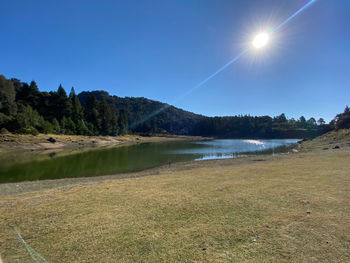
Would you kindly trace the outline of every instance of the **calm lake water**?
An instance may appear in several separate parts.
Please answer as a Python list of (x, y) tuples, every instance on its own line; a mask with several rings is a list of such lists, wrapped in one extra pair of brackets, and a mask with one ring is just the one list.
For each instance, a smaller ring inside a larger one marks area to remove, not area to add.
[(86, 177), (137, 171), (162, 165), (182, 161), (216, 159), (237, 157), (242, 155), (255, 154), (272, 154), (275, 152), (285, 152), (289, 150), (291, 145), (299, 141), (294, 139), (274, 140), (234, 140), (227, 139), (223, 140), (216, 140), (192, 142), (145, 143), (129, 146), (89, 151), (66, 156), (56, 157), (53, 154), (49, 159), (19, 163), (12, 163), (4, 162), (0, 164), (0, 183), (62, 178), (73, 177)]

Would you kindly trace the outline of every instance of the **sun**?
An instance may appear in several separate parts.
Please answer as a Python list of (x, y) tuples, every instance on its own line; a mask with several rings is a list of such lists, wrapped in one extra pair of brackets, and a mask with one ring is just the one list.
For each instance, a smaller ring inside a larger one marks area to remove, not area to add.
[(256, 36), (253, 41), (252, 44), (255, 48), (259, 49), (265, 46), (269, 41), (269, 34), (264, 32), (262, 32), (257, 35)]

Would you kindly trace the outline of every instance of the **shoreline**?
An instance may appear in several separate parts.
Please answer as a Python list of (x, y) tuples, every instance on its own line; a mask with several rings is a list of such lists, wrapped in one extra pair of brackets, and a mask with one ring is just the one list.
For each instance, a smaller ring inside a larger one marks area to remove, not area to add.
[[(264, 162), (278, 161), (284, 159), (286, 159), (292, 155), (309, 155), (309, 153), (301, 152), (289, 152), (287, 153), (277, 153), (273, 155), (265, 153), (266, 154), (260, 154), (244, 155), (231, 158), (213, 159), (197, 160), (174, 162), (167, 164), (160, 165), (138, 171), (128, 172), (123, 172), (115, 174), (111, 174), (95, 176), (79, 177), (73, 177), (27, 181), (4, 183), (0, 183), (0, 196), (14, 196), (34, 192), (40, 192), (50, 190), (60, 190), (64, 191), (76, 187), (87, 185), (99, 184), (110, 181), (125, 179), (134, 179), (144, 177), (160, 175), (160, 174), (165, 173), (190, 170), (204, 168), (211, 168), (217, 166), (231, 166), (235, 167)], [(124, 146), (129, 144), (123, 144), (118, 146)]]
[(161, 165), (139, 171), (121, 173), (115, 174), (86, 177), (76, 177), (52, 179), (48, 179), (32, 181), (25, 181), (0, 184), (0, 196), (17, 196), (23, 194), (35, 192), (40, 192), (50, 190), (59, 190), (64, 191), (76, 187), (87, 185), (99, 184), (104, 182), (125, 179), (134, 179), (143, 177), (154, 176), (164, 173), (189, 170), (201, 168), (209, 168), (215, 166), (236, 166), (279, 160), (287, 157), (290, 154), (281, 154), (269, 155), (265, 154), (263, 155), (246, 155), (234, 158), (216, 159), (184, 161)]
[[(29, 161), (32, 159), (38, 159), (38, 155), (44, 157), (53, 153), (57, 156), (61, 156), (71, 154), (93, 150), (131, 145), (142, 143), (155, 142), (188, 141), (199, 140), (207, 140), (212, 138), (196, 136), (166, 135), (156, 135), (147, 137), (138, 135), (108, 136), (90, 136), (68, 135), (42, 134), (37, 135), (5, 134), (0, 134), (0, 161), (9, 161), (15, 158), (20, 158), (24, 161)], [(56, 142), (52, 143), (47, 140), (51, 137), (55, 138)]]
[[(350, 135), (350, 129), (345, 135), (338, 138), (330, 135), (315, 139), (297, 143), (297, 151), (292, 151), (288, 153), (278, 153), (273, 155), (267, 154), (261, 154), (245, 155), (238, 157), (232, 158), (185, 161), (161, 165), (137, 171), (86, 177), (77, 177), (39, 180), (33, 181), (25, 181), (0, 184), (0, 196), (14, 196), (32, 192), (51, 190), (62, 190), (84, 185), (98, 184), (103, 182), (124, 179), (137, 178), (156, 175), (166, 172), (171, 172), (196, 169), (201, 168), (209, 168), (215, 166), (236, 166), (287, 159), (293, 156), (300, 158), (304, 156), (317, 155), (322, 155), (331, 151), (338, 152), (343, 150), (338, 150), (322, 147), (325, 145), (341, 145), (342, 149), (350, 147), (350, 140), (343, 140)], [(104, 144), (93, 147), (86, 147), (82, 149), (72, 149), (63, 151), (56, 156), (62, 156), (65, 154), (75, 154), (83, 151), (96, 150), (111, 147), (116, 147), (132, 145), (140, 143), (155, 142), (164, 142), (190, 140), (206, 140), (211, 138), (183, 136), (145, 137), (129, 135), (112, 138), (117, 139), (123, 138), (116, 143)], [(32, 157), (35, 153), (39, 154), (43, 151), (31, 151)], [(96, 137), (86, 137), (90, 140), (96, 139)], [(111, 140), (109, 137), (104, 137), (105, 141)], [(50, 135), (41, 135), (41, 137), (47, 137)], [(71, 138), (75, 136), (63, 136)], [(34, 159), (38, 160), (37, 154)]]

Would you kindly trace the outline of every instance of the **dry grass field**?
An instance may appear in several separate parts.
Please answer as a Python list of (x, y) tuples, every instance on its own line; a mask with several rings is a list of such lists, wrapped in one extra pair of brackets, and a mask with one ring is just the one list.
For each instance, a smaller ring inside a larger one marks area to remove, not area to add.
[[(303, 143), (301, 153), (271, 157), (249, 157), (245, 161), (232, 159), (200, 162), (193, 165), (178, 164), (178, 167), (158, 169), (158, 174), (143, 177), (101, 181), (89, 184), (9, 195), (0, 196), (0, 253), (4, 262), (33, 262), (14, 230), (16, 226), (27, 243), (49, 262), (350, 262), (350, 137), (348, 132), (342, 135), (336, 134)], [(339, 150), (330, 147), (339, 144)]]

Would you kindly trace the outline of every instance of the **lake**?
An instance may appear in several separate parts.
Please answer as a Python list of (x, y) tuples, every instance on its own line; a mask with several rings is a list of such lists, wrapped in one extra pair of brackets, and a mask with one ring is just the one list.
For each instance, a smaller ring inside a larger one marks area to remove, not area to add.
[(158, 143), (143, 143), (130, 146), (124, 146), (113, 148), (98, 149), (64, 156), (56, 157), (53, 153), (47, 158), (43, 160), (37, 160), (26, 162), (4, 162), (0, 164), (0, 183), (64, 178), (73, 177), (87, 177), (138, 171), (162, 165), (176, 162), (197, 160), (198, 161), (211, 159), (234, 158), (244, 155), (255, 154), (273, 154), (279, 152), (286, 152), (290, 150), (291, 145), (295, 144), (298, 140), (294, 139), (272, 140), (245, 140), (221, 139), (219, 140), (197, 141), (189, 141)]

